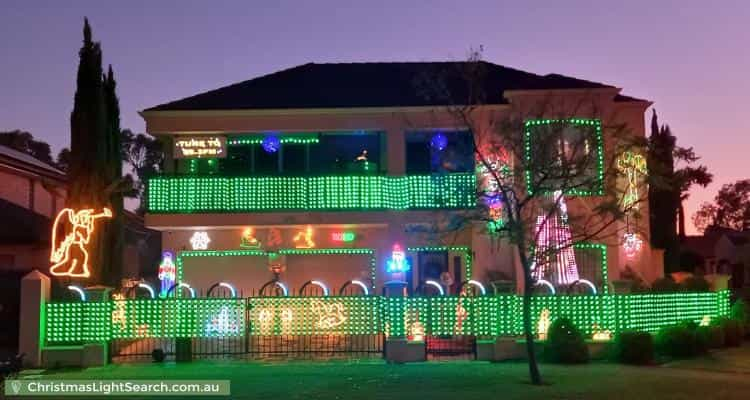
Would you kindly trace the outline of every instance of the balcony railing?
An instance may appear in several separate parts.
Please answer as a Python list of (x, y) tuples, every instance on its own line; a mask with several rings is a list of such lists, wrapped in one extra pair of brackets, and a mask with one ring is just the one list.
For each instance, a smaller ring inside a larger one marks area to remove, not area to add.
[(153, 213), (252, 212), (293, 210), (306, 211), (366, 210), (468, 209), (476, 206), (476, 177), (471, 173), (460, 174), (393, 176), (326, 176), (304, 177), (216, 177), (176, 176), (151, 178), (148, 183), (148, 212)]

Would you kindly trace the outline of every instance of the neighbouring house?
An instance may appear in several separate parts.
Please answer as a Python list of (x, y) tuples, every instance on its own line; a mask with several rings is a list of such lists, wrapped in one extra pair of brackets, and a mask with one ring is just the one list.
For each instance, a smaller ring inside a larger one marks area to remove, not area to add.
[(688, 236), (682, 239), (681, 248), (683, 264), (687, 263), (686, 267), (697, 267), (695, 272), (711, 275), (716, 274), (727, 275), (731, 277), (729, 284), (733, 289), (740, 289), (750, 284), (750, 232), (737, 231), (730, 228), (712, 227), (707, 229), (703, 235)]
[[(58, 212), (65, 207), (67, 188), (67, 178), (65, 173), (20, 151), (0, 145), (0, 179), (3, 183), (0, 187), (0, 215), (4, 222), (0, 228), (0, 271), (16, 271), (23, 273), (36, 269), (46, 272), (49, 262), (50, 252), (51, 226)], [(126, 210), (125, 227), (124, 276), (129, 277), (138, 277), (152, 273), (158, 262), (159, 232), (147, 229), (144, 225), (143, 218)], [(155, 256), (147, 254), (155, 249)]]
[(65, 205), (67, 183), (65, 173), (26, 154), (5, 146), (0, 146), (0, 188), (0, 211), (4, 223), (0, 227), (0, 271), (29, 271), (36, 268), (42, 270), (47, 266), (49, 257), (50, 236), (51, 222), (55, 216)]
[[(439, 282), (450, 293), (457, 293), (466, 281), (510, 281), (513, 289), (522, 271), (516, 253), (504, 240), (488, 236), (481, 226), (468, 226), (448, 236), (434, 235), (434, 222), (477, 206), (477, 173), (471, 132), (448, 113), (445, 106), (459, 103), (467, 91), (459, 71), (466, 65), (460, 62), (396, 62), (378, 63), (305, 64), (142, 110), (148, 132), (163, 142), (167, 151), (163, 174), (149, 180), (146, 226), (161, 231), (166, 266), (176, 265), (176, 280), (204, 291), (222, 282), (248, 293), (275, 288), (308, 294), (361, 288), (380, 292), (385, 283), (397, 277), (415, 291), (430, 281)], [(644, 112), (652, 103), (623, 95), (618, 87), (556, 74), (539, 75), (485, 62), (481, 85), (488, 95), (482, 109), (495, 118), (527, 115), (544, 101), (553, 105), (548, 113), (527, 120), (533, 122), (571, 112), (591, 126), (602, 126), (602, 138), (596, 151), (609, 152), (610, 126), (623, 125), (636, 137), (645, 137)], [(651, 282), (663, 274), (660, 253), (651, 250), (647, 234), (641, 233), (625, 250), (621, 234), (600, 243), (576, 245), (574, 255), (580, 277), (600, 291), (627, 269)], [(422, 94), (416, 84), (440, 70), (439, 83), (450, 90), (450, 99)], [(637, 220), (637, 231), (648, 232), (648, 218)], [(435, 158), (451, 157), (449, 172)], [(623, 222), (614, 227), (617, 232), (634, 230)], [(579, 133), (586, 128), (571, 121), (568, 128)], [(570, 111), (587, 100), (592, 105)], [(640, 215), (649, 215), (645, 202)]]

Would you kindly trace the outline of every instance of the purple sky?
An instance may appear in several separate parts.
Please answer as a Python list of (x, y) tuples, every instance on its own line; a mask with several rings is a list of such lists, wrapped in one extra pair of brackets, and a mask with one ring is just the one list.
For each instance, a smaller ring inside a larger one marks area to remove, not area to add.
[(104, 61), (115, 66), (122, 112), (122, 126), (141, 131), (145, 128), (137, 110), (302, 63), (311, 62), (464, 60), (470, 46), (484, 45), (486, 60), (540, 74), (555, 72), (624, 87), (624, 93), (654, 101), (662, 122), (669, 123), (682, 146), (693, 146), (716, 177), (709, 189), (694, 191), (688, 207), (690, 216), (700, 202), (712, 199), (719, 185), (747, 177), (747, 153), (750, 148), (750, 123), (747, 118), (750, 66), (749, 35), (750, 1), (720, 1), (706, 8), (703, 1), (549, 1), (475, 2), (469, 7), (458, 1), (247, 1), (196, 2), (180, 1), (3, 1), (0, 7), (0, 130), (22, 129), (50, 142), (55, 152), (69, 142), (69, 123), (84, 14), (91, 20), (95, 40), (102, 42)]

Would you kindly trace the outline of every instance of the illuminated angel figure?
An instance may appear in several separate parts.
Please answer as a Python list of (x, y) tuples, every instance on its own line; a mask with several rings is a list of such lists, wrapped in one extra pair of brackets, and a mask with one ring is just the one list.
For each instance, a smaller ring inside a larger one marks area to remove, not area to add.
[[(53, 225), (52, 234), (52, 246), (50, 260), (53, 264), (50, 269), (51, 275), (62, 276), (79, 277), (84, 278), (90, 276), (87, 246), (95, 229), (94, 221), (99, 218), (112, 218), (111, 209), (104, 208), (102, 213), (94, 213), (94, 209), (86, 209), (75, 211), (69, 208), (65, 208), (59, 212)], [(61, 228), (66, 233), (62, 239), (58, 239), (58, 232)]]

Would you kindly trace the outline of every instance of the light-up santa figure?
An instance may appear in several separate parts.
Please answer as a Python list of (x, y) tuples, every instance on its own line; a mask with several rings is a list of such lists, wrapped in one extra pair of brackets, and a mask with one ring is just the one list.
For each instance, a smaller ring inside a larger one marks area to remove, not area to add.
[(176, 269), (175, 265), (173, 261), (173, 255), (170, 251), (165, 251), (162, 255), (162, 260), (158, 270), (158, 278), (161, 282), (160, 296), (165, 297), (170, 288), (174, 285), (176, 277)]

